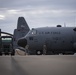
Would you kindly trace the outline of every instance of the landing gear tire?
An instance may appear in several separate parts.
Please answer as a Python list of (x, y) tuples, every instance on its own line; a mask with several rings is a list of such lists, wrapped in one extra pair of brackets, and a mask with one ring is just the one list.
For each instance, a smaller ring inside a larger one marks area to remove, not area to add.
[(4, 53), (5, 55), (9, 55), (9, 53)]
[(15, 54), (16, 53), (11, 53), (11, 56), (14, 56)]
[(37, 50), (36, 53), (36, 55), (42, 55), (43, 52), (41, 50)]
[(14, 56), (16, 54), (13, 52), (12, 51), (11, 56)]
[(15, 54), (15, 50), (13, 50), (13, 53), (12, 51), (11, 56), (14, 56)]
[(74, 53), (63, 53), (63, 55), (74, 55)]

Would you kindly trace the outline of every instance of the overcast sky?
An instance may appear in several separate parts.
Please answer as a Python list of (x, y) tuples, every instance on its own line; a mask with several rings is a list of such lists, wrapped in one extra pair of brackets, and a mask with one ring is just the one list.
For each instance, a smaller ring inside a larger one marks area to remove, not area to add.
[(76, 0), (0, 0), (0, 27), (2, 30), (3, 31), (10, 32), (8, 33), (13, 33), (14, 29), (18, 28), (17, 27), (17, 20), (19, 16), (23, 16), (26, 20), (30, 28), (31, 30), (31, 28), (46, 27), (46, 26), (50, 27), (54, 27), (59, 24), (63, 26), (64, 26), (65, 23), (67, 27), (68, 26), (70, 27), (74, 26), (72, 27), (76, 26)]

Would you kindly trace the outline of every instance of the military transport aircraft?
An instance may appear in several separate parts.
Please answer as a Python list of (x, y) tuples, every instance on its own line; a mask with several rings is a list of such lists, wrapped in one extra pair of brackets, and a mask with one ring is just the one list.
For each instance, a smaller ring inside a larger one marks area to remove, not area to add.
[(57, 27), (47, 27), (35, 28), (34, 30), (34, 28), (27, 33), (25, 37), (20, 38), (18, 41), (18, 45), (27, 49), (25, 50), (30, 54), (34, 53), (35, 54), (39, 55), (44, 54), (61, 54), (59, 53), (64, 54), (72, 54), (76, 53), (76, 27), (62, 27), (61, 25), (57, 25)]

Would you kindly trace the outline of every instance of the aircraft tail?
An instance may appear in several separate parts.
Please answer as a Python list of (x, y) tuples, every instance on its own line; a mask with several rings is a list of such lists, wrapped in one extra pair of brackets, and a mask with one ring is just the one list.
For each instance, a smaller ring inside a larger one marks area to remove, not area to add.
[(20, 17), (18, 18), (17, 29), (27, 29), (29, 31), (30, 30), (28, 25), (24, 18), (25, 17)]
[(14, 30), (13, 39), (13, 46), (15, 50), (18, 46), (17, 43), (17, 42), (19, 38), (23, 37), (28, 33), (30, 29), (27, 23), (24, 18), (25, 17), (19, 17), (18, 20), (17, 25), (17, 29)]

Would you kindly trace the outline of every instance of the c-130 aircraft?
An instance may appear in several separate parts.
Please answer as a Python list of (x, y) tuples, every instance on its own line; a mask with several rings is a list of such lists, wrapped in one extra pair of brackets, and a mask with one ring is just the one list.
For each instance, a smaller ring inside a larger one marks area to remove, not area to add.
[(33, 53), (38, 55), (45, 54), (46, 55), (51, 54), (49, 55), (58, 54), (72, 54), (76, 53), (76, 27), (62, 27), (59, 25), (56, 27), (47, 27), (35, 28), (34, 30), (34, 28), (27, 33), (26, 36), (23, 37), (18, 40), (17, 44), (22, 47), (26, 48), (26, 53), (27, 51), (30, 55), (31, 54)]

